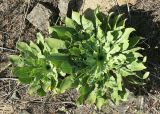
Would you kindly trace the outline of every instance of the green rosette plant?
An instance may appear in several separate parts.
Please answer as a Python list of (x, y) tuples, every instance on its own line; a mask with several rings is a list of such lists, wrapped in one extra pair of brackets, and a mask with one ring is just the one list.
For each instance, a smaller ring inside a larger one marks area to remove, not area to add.
[(50, 38), (44, 38), (39, 32), (38, 34), (36, 43), (30, 42), (30, 45), (23, 42), (17, 42), (17, 48), (20, 52), (20, 56), (14, 55), (10, 56), (11, 61), (16, 65), (12, 70), (14, 75), (18, 77), (21, 82), (30, 85), (29, 89), (30, 93), (36, 92), (40, 95), (45, 95), (49, 91), (53, 91), (53, 94), (62, 93), (71, 88), (76, 88), (80, 95), (76, 102), (79, 104), (87, 103), (90, 104), (95, 104), (99, 108), (106, 103), (107, 103), (107, 99), (111, 99), (116, 105), (121, 101), (126, 101), (128, 94), (126, 87), (129, 83), (136, 84), (144, 84), (144, 79), (148, 78), (149, 72), (141, 71), (147, 68), (143, 65), (146, 61), (146, 57), (143, 57), (138, 51), (143, 49), (135, 46), (141, 38), (131, 33), (136, 30), (133, 28), (126, 28), (125, 25), (126, 19), (122, 19), (122, 14), (118, 15), (114, 15), (114, 13), (110, 13), (107, 15), (102, 14), (97, 8), (92, 15), (91, 19), (87, 19), (85, 16), (73, 11), (71, 18), (65, 17), (65, 25), (61, 26), (54, 26), (49, 28)]

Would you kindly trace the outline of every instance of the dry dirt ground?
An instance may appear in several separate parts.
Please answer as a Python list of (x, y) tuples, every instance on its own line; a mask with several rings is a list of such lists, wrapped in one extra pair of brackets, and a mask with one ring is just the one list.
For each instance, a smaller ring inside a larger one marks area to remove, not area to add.
[(123, 103), (119, 106), (115, 106), (111, 103), (103, 107), (102, 106), (102, 110), (96, 110), (94, 106), (90, 106), (84, 105), (78, 107), (74, 104), (77, 97), (77, 92), (74, 90), (67, 91), (66, 93), (59, 95), (51, 95), (49, 92), (46, 97), (31, 96), (27, 94), (27, 85), (21, 85), (16, 79), (12, 78), (11, 69), (11, 65), (8, 61), (7, 56), (11, 54), (16, 54), (17, 52), (15, 45), (18, 40), (27, 41), (31, 40), (35, 40), (35, 34), (40, 31), (30, 23), (26, 18), (27, 16), (38, 3), (42, 4), (54, 12), (49, 21), (52, 25), (56, 23), (59, 15), (58, 2), (60, 0), (48, 0), (51, 2), (46, 2), (47, 0), (0, 0), (0, 114), (160, 114), (160, 54), (160, 48), (159, 50), (160, 42), (160, 0), (105, 0), (94, 0), (87, 0), (83, 3), (81, 3), (84, 9), (81, 8), (81, 12), (88, 8), (95, 8), (97, 3), (101, 3), (102, 9), (104, 12), (113, 11), (120, 13), (124, 13), (128, 19), (127, 26), (131, 26), (135, 28), (138, 35), (142, 36), (143, 40), (138, 44), (145, 49), (142, 53), (148, 56), (147, 65), (148, 69), (151, 73), (147, 81), (145, 86), (131, 86), (127, 88), (134, 94), (130, 95), (130, 96), (128, 101)]

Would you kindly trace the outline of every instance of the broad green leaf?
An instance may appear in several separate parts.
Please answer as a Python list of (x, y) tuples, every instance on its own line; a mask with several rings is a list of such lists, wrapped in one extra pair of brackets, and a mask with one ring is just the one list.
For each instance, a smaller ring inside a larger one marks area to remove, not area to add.
[(41, 50), (40, 49), (36, 44), (31, 41), (30, 42), (30, 47), (33, 53), (33, 54), (37, 55), (37, 56), (41, 54)]
[(68, 61), (64, 61), (61, 65), (60, 67), (63, 72), (70, 74), (73, 72), (73, 69), (71, 65)]
[(39, 45), (40, 41), (43, 45), (44, 43), (44, 39), (43, 35), (39, 32), (40, 33), (37, 33), (36, 37), (37, 35), (37, 42)]
[(44, 40), (46, 41), (46, 42), (51, 49), (66, 49), (65, 41), (63, 41), (59, 39), (52, 38), (48, 38)]
[(89, 30), (93, 30), (94, 29), (93, 24), (91, 21), (87, 19), (83, 16), (82, 17), (82, 25), (84, 30), (88, 29)]
[(65, 78), (62, 82), (60, 86), (60, 92), (62, 93), (66, 92), (64, 91), (71, 88), (73, 83), (74, 83), (74, 77), (73, 76), (69, 76)]
[(40, 88), (37, 90), (37, 94), (41, 96), (45, 96), (46, 94), (46, 92), (42, 89), (44, 88)]
[(108, 31), (107, 33), (107, 37), (106, 38), (107, 42), (112, 42), (114, 38), (111, 31)]
[(56, 67), (60, 67), (60, 66), (63, 62), (68, 61), (68, 56), (64, 54), (58, 53), (53, 53), (55, 54), (52, 54), (46, 58), (52, 62), (52, 65), (53, 63)]
[(41, 33), (37, 33), (37, 42), (36, 42), (38, 47), (39, 47), (41, 51), (45, 53), (51, 51), (47, 44), (45, 42), (43, 35)]
[(59, 80), (55, 80), (53, 77), (51, 80), (51, 89), (50, 87), (51, 91), (55, 89), (56, 89), (58, 81)]
[(23, 42), (19, 42), (16, 44), (16, 48), (22, 52), (28, 53), (26, 52), (31, 52), (31, 48), (30, 47), (27, 43)]
[(107, 81), (105, 82), (105, 86), (109, 88), (111, 88), (115, 87), (116, 83), (116, 81), (114, 77), (109, 75), (107, 76), (109, 76)]
[(66, 16), (65, 21), (66, 27), (75, 28), (73, 29), (78, 29), (78, 24), (73, 20), (67, 17)]
[(93, 90), (88, 96), (88, 98), (86, 100), (87, 103), (91, 104), (95, 103), (96, 99), (96, 95), (97, 96), (95, 91)]
[(101, 97), (97, 97), (96, 101), (96, 105), (98, 109), (102, 109), (100, 108), (106, 103), (106, 99), (105, 99)]
[(104, 33), (100, 27), (97, 27), (97, 37), (100, 41), (104, 43), (105, 42), (105, 38), (104, 40), (101, 38), (104, 38)]
[(142, 64), (144, 63), (138, 63), (134, 61), (135, 62), (130, 63), (132, 64), (127, 65), (127, 68), (131, 70), (132, 71), (140, 71), (146, 69), (146, 67)]
[(58, 26), (53, 26), (55, 27), (50, 27), (49, 29), (49, 33), (54, 37), (58, 39), (66, 40), (70, 40), (68, 41), (73, 40), (71, 39), (75, 36), (73, 35), (77, 33), (76, 32), (74, 29), (68, 27)]
[(123, 34), (119, 40), (118, 39), (117, 43), (122, 43), (123, 45), (122, 51), (123, 49), (123, 51), (127, 49), (129, 46), (129, 39), (128, 39), (130, 34), (132, 34), (130, 33), (136, 30), (132, 28), (126, 28)]
[(49, 78), (45, 76), (45, 78), (44, 76), (42, 80), (41, 78), (41, 85), (44, 91), (48, 91), (51, 84), (51, 79), (49, 79)]
[(72, 19), (78, 23), (80, 26), (81, 24), (81, 17), (79, 13), (74, 11), (72, 11)]
[(9, 60), (14, 64), (20, 67), (21, 67), (25, 64), (24, 63), (21, 57), (16, 55), (9, 55)]
[(111, 93), (111, 98), (115, 103), (117, 106), (119, 103), (119, 102), (121, 99), (120, 95), (118, 94), (118, 90), (117, 89), (113, 89), (113, 93)]
[(126, 68), (120, 68), (119, 70), (120, 74), (124, 77), (131, 75), (135, 75), (136, 74), (132, 72)]
[(81, 53), (79, 48), (75, 47), (74, 47), (69, 50), (71, 55), (79, 56)]
[(86, 85), (83, 85), (82, 88), (81, 86), (79, 90), (80, 96), (77, 100), (77, 104), (81, 104), (84, 103), (84, 102), (87, 98), (90, 92), (91, 88)]
[(95, 59), (92, 57), (87, 57), (86, 61), (86, 65), (92, 66), (96, 64), (96, 59)]
[(117, 84), (118, 90), (122, 91), (122, 79), (121, 74), (120, 76), (117, 72), (116, 76), (117, 74)]
[(112, 49), (111, 49), (109, 53), (112, 54), (114, 54), (120, 51), (120, 49), (121, 49), (119, 45), (114, 45)]
[(29, 75), (32, 73), (32, 68), (30, 67), (17, 67), (13, 69), (13, 74), (17, 77), (18, 77), (21, 82), (27, 84), (29, 84), (33, 79), (33, 77)]
[(133, 28), (126, 28), (121, 38), (122, 40), (122, 42), (126, 40), (128, 40), (130, 34), (134, 31), (136, 30)]

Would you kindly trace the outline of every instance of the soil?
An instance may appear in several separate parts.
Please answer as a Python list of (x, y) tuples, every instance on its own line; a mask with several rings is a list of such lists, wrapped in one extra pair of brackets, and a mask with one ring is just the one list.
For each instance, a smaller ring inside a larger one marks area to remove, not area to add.
[[(37, 3), (40, 3), (48, 7), (49, 9), (54, 10), (55, 15), (50, 18), (50, 24), (56, 24), (59, 13), (58, 7), (58, 0), (48, 0), (52, 2), (41, 2), (44, 0), (0, 0), (0, 114), (94, 114), (156, 114), (160, 114), (160, 58), (159, 60), (160, 52), (160, 0), (135, 0), (137, 1), (134, 5), (129, 4), (127, 5), (122, 2), (124, 0), (120, 0), (123, 4), (122, 6), (117, 5), (116, 0), (111, 0), (113, 1), (109, 3), (115, 4), (110, 8), (106, 11), (113, 11), (119, 13), (125, 13), (125, 15), (128, 19), (127, 26), (131, 26), (136, 29), (136, 33), (143, 38), (140, 42), (139, 45), (144, 48), (142, 53), (148, 57), (147, 62), (147, 67), (150, 72), (149, 78), (146, 82), (146, 86), (131, 86), (127, 88), (133, 93), (130, 97), (128, 101), (123, 103), (118, 106), (114, 106), (111, 102), (100, 110), (96, 110), (95, 106), (90, 106), (86, 105), (76, 106), (75, 101), (78, 95), (77, 90), (70, 90), (60, 95), (53, 95), (49, 93), (44, 97), (40, 97), (36, 95), (30, 96), (27, 92), (27, 88), (28, 86), (20, 84), (16, 79), (12, 78), (11, 69), (11, 65), (8, 60), (7, 56), (11, 54), (16, 54), (17, 52), (15, 45), (18, 40), (25, 41), (35, 40), (35, 36), (38, 31), (26, 18), (27, 14), (29, 14)], [(88, 7), (90, 3), (86, 3), (85, 6), (88, 4)]]

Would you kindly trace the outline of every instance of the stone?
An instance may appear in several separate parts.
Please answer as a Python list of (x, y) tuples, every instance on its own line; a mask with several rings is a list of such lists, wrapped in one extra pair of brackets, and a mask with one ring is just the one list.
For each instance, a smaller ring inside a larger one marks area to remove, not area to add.
[(51, 11), (41, 4), (38, 3), (34, 8), (27, 16), (28, 21), (33, 24), (36, 28), (42, 31), (48, 31), (49, 25), (49, 18), (51, 15)]
[(65, 17), (66, 16), (68, 11), (68, 7), (70, 0), (59, 0), (59, 2), (58, 7), (60, 11), (60, 15), (61, 17)]

